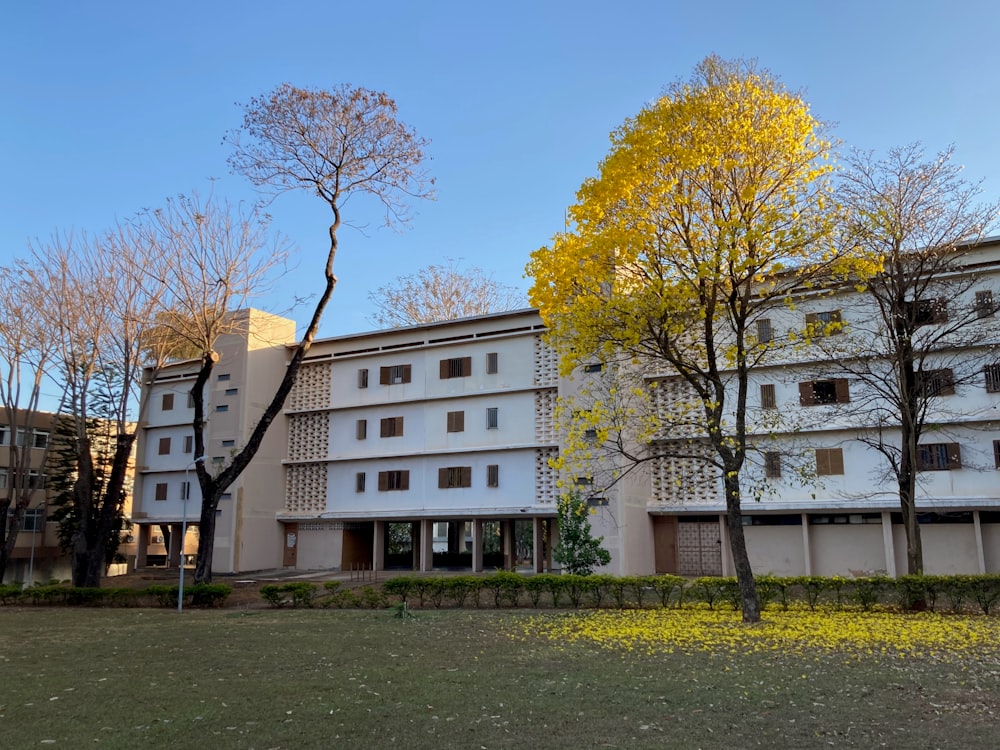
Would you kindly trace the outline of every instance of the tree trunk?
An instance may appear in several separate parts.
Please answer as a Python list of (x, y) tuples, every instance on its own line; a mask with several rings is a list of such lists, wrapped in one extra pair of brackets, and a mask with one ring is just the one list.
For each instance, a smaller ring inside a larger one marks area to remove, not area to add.
[(199, 520), (199, 539), (194, 578), (196, 584), (209, 584), (212, 580), (212, 570), (214, 555), (214, 541), (216, 526), (216, 510), (223, 490), (210, 477), (207, 486), (202, 486), (203, 500)]
[(898, 477), (898, 489), (901, 513), (907, 542), (907, 573), (911, 575), (923, 575), (923, 561), (921, 531), (916, 508), (916, 495), (914, 463), (916, 450), (916, 442), (904, 424), (900, 465)]
[(107, 565), (107, 554), (116, 515), (121, 509), (122, 493), (135, 434), (124, 433), (117, 436), (114, 456), (103, 494), (100, 498), (94, 498), (94, 468), (89, 439), (80, 441), (77, 456), (77, 480), (74, 486), (74, 502), (78, 528), (74, 536), (71, 562), (72, 568), (72, 582), (75, 587), (99, 587)]
[(761, 622), (761, 607), (752, 570), (747, 553), (741, 509), (741, 492), (737, 471), (726, 471), (724, 482), (726, 495), (728, 528), (730, 540), (730, 547), (736, 572), (740, 593), (743, 622), (749, 624)]

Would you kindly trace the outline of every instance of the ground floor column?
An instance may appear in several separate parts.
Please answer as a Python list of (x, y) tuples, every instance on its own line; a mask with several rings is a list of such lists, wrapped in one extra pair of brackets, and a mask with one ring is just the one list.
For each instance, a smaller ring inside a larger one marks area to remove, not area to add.
[(978, 565), (978, 570), (981, 575), (986, 573), (985, 555), (983, 540), (983, 532), (979, 510), (973, 510), (973, 523)]
[(181, 524), (170, 524), (169, 548), (167, 552), (167, 559), (166, 566), (169, 568), (177, 567), (181, 559), (181, 546), (182, 542), (181, 535)]
[(501, 538), (501, 542), (503, 557), (503, 566), (505, 570), (514, 570), (515, 566), (514, 553), (514, 522), (510, 520), (503, 520), (500, 522)]
[(372, 571), (379, 571), (384, 569), (385, 556), (386, 526), (385, 522), (380, 520), (374, 521), (372, 552)]
[(807, 513), (801, 513), (802, 538), (804, 569), (803, 574), (810, 577), (812, 573), (811, 552), (810, 533)]
[(888, 511), (882, 511), (881, 517), (883, 536), (886, 573), (888, 577), (895, 578), (897, 574), (896, 567), (894, 548), (891, 513)]
[(420, 528), (419, 539), (419, 567), (420, 571), (431, 571), (433, 568), (433, 521), (430, 519), (421, 519), (419, 523)]
[(473, 526), (472, 539), (472, 572), (482, 572), (484, 568), (483, 554), (484, 552), (484, 531), (482, 519), (477, 518), (472, 521)]
[(147, 565), (148, 559), (148, 549), (150, 537), (150, 524), (137, 524), (138, 535), (137, 539), (136, 556), (136, 568), (143, 568)]
[[(532, 536), (533, 546), (533, 568), (536, 573), (541, 573), (545, 571), (547, 567), (551, 572), (551, 563), (547, 566), (545, 556), (546, 548), (550, 548), (552, 543), (545, 544), (546, 540), (544, 537), (546, 529), (542, 519), (537, 517), (532, 519), (533, 523), (533, 532)], [(550, 520), (548, 532), (551, 533), (553, 524)]]

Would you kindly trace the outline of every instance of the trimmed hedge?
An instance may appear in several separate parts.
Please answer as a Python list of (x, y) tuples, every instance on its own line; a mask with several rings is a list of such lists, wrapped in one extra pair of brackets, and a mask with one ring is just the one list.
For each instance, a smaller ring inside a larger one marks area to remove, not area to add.
[[(686, 603), (700, 602), (711, 608), (740, 606), (740, 593), (735, 577), (703, 577), (687, 579), (675, 575), (631, 576), (552, 574), (521, 575), (508, 571), (500, 571), (492, 575), (443, 577), (401, 576), (384, 581), (380, 590), (384, 600), (380, 605), (369, 591), (366, 602), (343, 601), (336, 606), (391, 606), (400, 602), (415, 607), (538, 607), (641, 608), (649, 606), (682, 606)], [(1000, 602), (1000, 574), (929, 576), (904, 576), (894, 579), (883, 576), (868, 576), (855, 578), (808, 576), (786, 577), (762, 575), (755, 578), (762, 606), (772, 605), (787, 609), (796, 602), (815, 610), (819, 606), (840, 608), (855, 607), (866, 612), (878, 607), (889, 607), (906, 611), (941, 608), (943, 604), (952, 612), (965, 612), (974, 607), (986, 615), (995, 612)]]
[[(28, 587), (22, 590), (20, 586), (0, 586), (0, 604), (22, 604), (53, 606), (145, 607), (150, 606), (173, 607), (177, 605), (179, 585), (153, 585), (142, 589), (128, 588), (82, 588), (59, 584)], [(223, 584), (195, 584), (185, 587), (184, 606), (203, 607), (213, 607), (222, 606), (233, 590), (230, 586)]]

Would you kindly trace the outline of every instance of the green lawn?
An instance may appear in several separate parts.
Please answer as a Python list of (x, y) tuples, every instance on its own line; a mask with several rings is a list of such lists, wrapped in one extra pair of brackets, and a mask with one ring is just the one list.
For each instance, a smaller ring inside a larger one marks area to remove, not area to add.
[(574, 618), (572, 612), (426, 611), (401, 620), (388, 611), (293, 610), (172, 612), (164, 610), (0, 608), (0, 747), (10, 750), (51, 746), (70, 748), (325, 748), (329, 747), (482, 748), (810, 748), (814, 747), (993, 748), (1000, 744), (1000, 651), (954, 657), (855, 655), (827, 650), (636, 654), (584, 641), (566, 642), (524, 632), (527, 618)]

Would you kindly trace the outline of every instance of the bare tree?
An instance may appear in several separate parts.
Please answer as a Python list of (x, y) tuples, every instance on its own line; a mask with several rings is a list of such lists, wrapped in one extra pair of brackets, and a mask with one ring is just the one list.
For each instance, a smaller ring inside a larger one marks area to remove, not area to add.
[[(324, 270), (325, 284), (304, 334), (292, 353), (283, 378), (243, 447), (222, 471), (213, 476), (201, 461), (194, 463), (202, 497), (195, 581), (210, 582), (212, 574), (216, 512), (222, 494), (248, 466), (296, 380), (302, 362), (317, 333), (320, 321), (337, 282), (333, 271), (343, 204), (355, 194), (371, 194), (383, 204), (387, 225), (406, 223), (409, 197), (430, 197), (431, 183), (423, 167), (425, 142), (398, 119), (395, 102), (383, 93), (342, 85), (329, 90), (301, 89), (285, 83), (264, 96), (252, 98), (244, 107), (243, 128), (229, 133), (225, 139), (233, 148), (229, 166), (259, 187), (277, 193), (304, 188), (321, 197), (333, 214)], [(211, 316), (189, 316), (196, 326), (186, 337), (201, 347), (199, 370), (193, 385), (194, 415), (194, 455), (205, 455), (204, 391), (218, 356), (213, 349), (223, 330), (215, 324), (221, 311)], [(191, 313), (208, 301), (195, 298), (187, 309)]]
[(433, 264), (421, 269), (414, 274), (400, 276), (392, 282), (369, 293), (368, 298), (378, 309), (371, 319), (380, 329), (420, 324), (519, 309), (527, 306), (526, 296), (514, 287), (502, 284), (478, 267), (462, 269), (458, 260), (448, 259), (446, 264)]
[[(0, 405), (5, 416), (4, 439), (0, 441), (7, 448), (6, 479), (0, 499), (0, 582), (5, 577), (6, 569), (35, 491), (43, 489), (32, 477), (31, 468), (44, 466), (51, 441), (39, 448), (34, 447), (33, 431), (37, 427), (42, 384), (52, 351), (53, 341), (41, 319), (36, 290), (13, 267), (0, 268)], [(32, 461), (33, 451), (42, 450), (40, 461)]]
[[(140, 398), (147, 332), (163, 299), (164, 284), (154, 276), (130, 273), (132, 268), (152, 260), (149, 248), (133, 224), (123, 224), (100, 237), (55, 237), (50, 244), (34, 247), (32, 260), (21, 263), (19, 269), (34, 285), (45, 328), (55, 336), (55, 360), (66, 391), (61, 408), (72, 416), (75, 435), (76, 477), (73, 488), (73, 514), (76, 524), (72, 545), (72, 579), (75, 586), (98, 587), (106, 561), (105, 544), (121, 513), (129, 463), (136, 435), (136, 421), (142, 418), (146, 405)], [(96, 407), (111, 429), (111, 463), (100, 482), (97, 476), (90, 426)], [(132, 411), (138, 402), (138, 417)]]
[(923, 573), (923, 554), (916, 506), (918, 473), (922, 467), (920, 441), (929, 427), (955, 421), (944, 396), (983, 374), (975, 349), (982, 336), (983, 316), (992, 316), (1000, 291), (984, 287), (983, 277), (967, 267), (969, 253), (997, 218), (1000, 204), (977, 204), (980, 188), (961, 179), (950, 148), (929, 161), (919, 143), (891, 150), (884, 160), (876, 160), (871, 153), (854, 152), (849, 158), (838, 196), (848, 214), (848, 240), (881, 271), (866, 280), (867, 312), (847, 322), (849, 336), (816, 336), (813, 341), (826, 350), (829, 357), (861, 384), (854, 406), (862, 409), (871, 428), (860, 432), (858, 438), (881, 454), (895, 483), (906, 533), (908, 573)]

